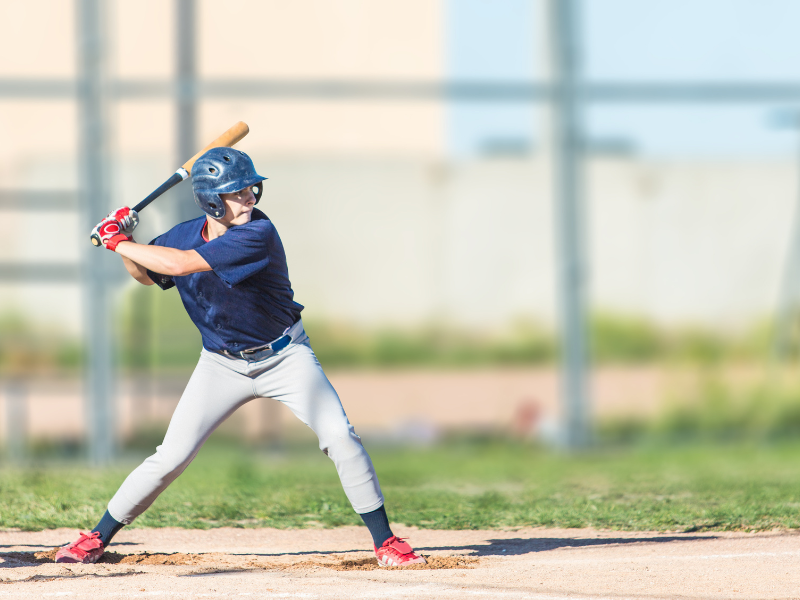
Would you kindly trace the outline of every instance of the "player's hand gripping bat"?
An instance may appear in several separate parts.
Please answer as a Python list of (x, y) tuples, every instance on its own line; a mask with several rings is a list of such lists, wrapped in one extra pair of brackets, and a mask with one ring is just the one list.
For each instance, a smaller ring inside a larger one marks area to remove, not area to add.
[[(220, 147), (227, 147), (232, 146), (245, 137), (249, 132), (249, 128), (247, 124), (241, 121), (234, 125), (186, 162), (167, 180), (163, 183), (132, 209), (138, 213), (158, 197), (182, 181), (190, 177), (192, 167), (196, 160), (207, 151), (213, 148)], [(92, 244), (96, 246), (102, 246), (101, 238), (95, 233), (91, 237)]]

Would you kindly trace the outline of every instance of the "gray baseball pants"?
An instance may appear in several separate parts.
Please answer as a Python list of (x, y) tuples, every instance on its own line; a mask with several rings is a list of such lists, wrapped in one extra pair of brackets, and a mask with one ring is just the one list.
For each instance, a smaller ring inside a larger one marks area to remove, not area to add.
[(203, 349), (197, 366), (173, 414), (163, 442), (156, 451), (129, 475), (107, 506), (110, 515), (119, 522), (129, 524), (149, 507), (155, 500), (188, 466), (211, 433), (238, 408), (253, 399), (270, 398), (282, 402), (319, 437), (319, 448), (334, 462), (344, 490), (355, 511), (360, 514), (373, 511), (383, 506), (383, 496), (370, 458), (348, 420), (337, 394), (325, 375), (299, 321), (289, 332), (298, 334), (294, 341), (277, 354), (258, 362), (234, 359)]

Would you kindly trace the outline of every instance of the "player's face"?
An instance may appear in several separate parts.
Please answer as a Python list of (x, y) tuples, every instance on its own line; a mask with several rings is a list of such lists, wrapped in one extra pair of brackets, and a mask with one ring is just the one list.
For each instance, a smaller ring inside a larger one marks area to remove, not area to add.
[(236, 192), (219, 194), (227, 209), (224, 217), (218, 220), (228, 226), (240, 225), (250, 222), (253, 208), (256, 202), (256, 199), (251, 186), (242, 190)]

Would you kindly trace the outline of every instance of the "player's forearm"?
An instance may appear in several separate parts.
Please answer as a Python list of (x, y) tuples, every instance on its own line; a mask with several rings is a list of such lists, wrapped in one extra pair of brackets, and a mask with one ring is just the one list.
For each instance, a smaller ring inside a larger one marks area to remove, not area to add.
[(116, 248), (117, 253), (150, 271), (164, 275), (179, 276), (211, 270), (207, 262), (194, 250), (182, 250), (152, 245), (139, 244), (133, 241), (120, 243)]
[(129, 274), (138, 282), (144, 285), (153, 285), (154, 283), (147, 273), (147, 269), (141, 265), (122, 255), (122, 260), (125, 267)]

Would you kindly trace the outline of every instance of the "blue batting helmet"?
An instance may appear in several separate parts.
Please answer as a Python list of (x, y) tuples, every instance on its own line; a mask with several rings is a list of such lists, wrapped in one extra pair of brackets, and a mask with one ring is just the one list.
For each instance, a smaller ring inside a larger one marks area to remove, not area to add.
[(206, 152), (195, 162), (191, 170), (194, 198), (199, 207), (206, 213), (216, 219), (224, 217), (226, 210), (224, 203), (219, 194), (234, 192), (253, 186), (253, 190), (257, 204), (260, 199), (262, 192), (261, 182), (266, 179), (257, 173), (250, 157), (244, 152), (227, 147), (217, 147)]

